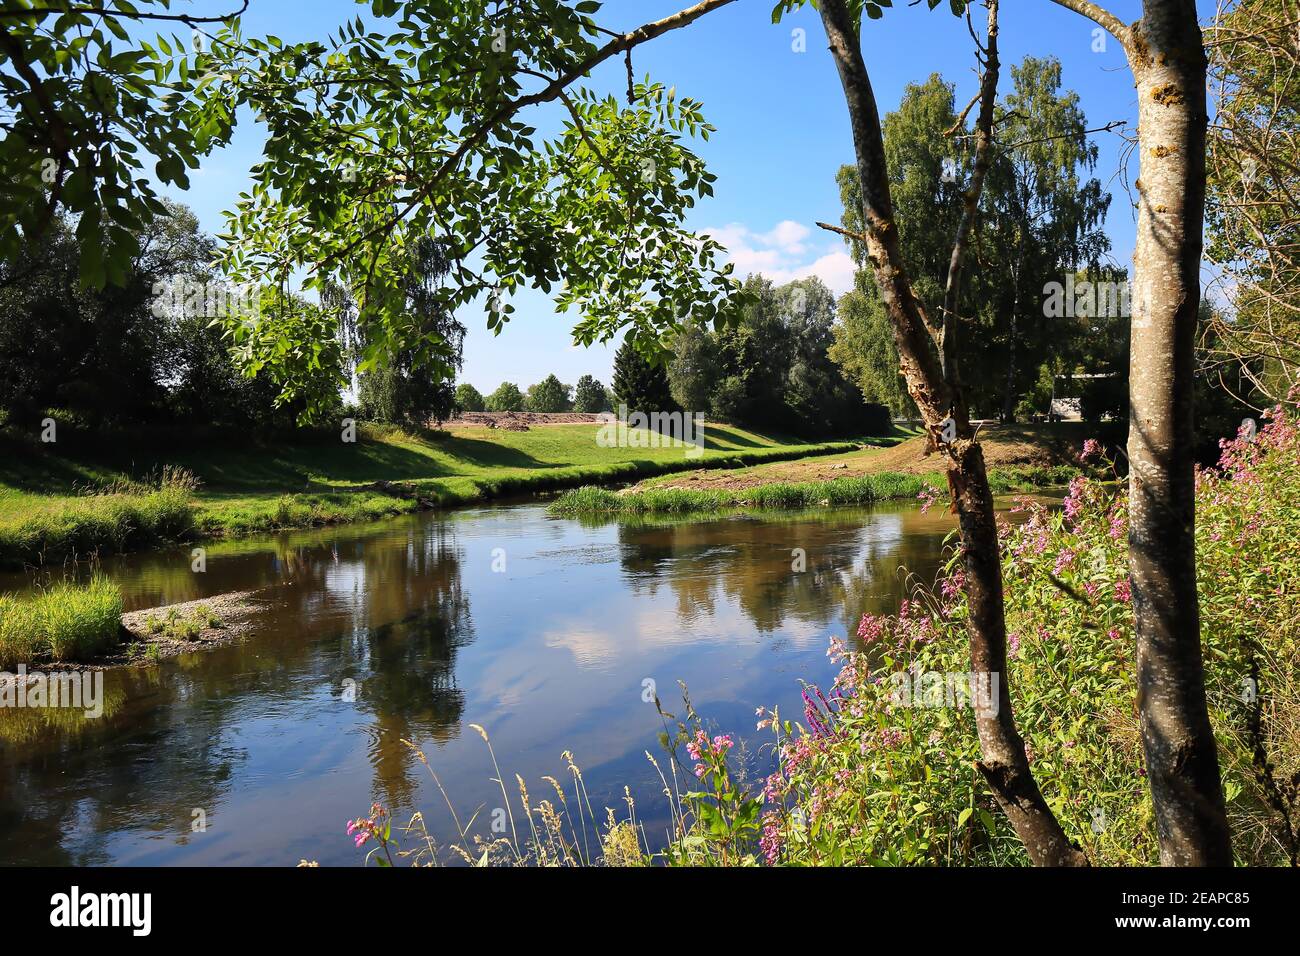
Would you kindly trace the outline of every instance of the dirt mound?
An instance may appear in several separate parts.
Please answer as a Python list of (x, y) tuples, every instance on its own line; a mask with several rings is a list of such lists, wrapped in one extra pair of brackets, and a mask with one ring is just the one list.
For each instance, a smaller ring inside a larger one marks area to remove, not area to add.
[(566, 412), (562, 413), (508, 412), (463, 412), (456, 417), (444, 423), (441, 427), (446, 428), (482, 427), (514, 431), (528, 431), (531, 427), (560, 424), (574, 424), (595, 423), (600, 421), (599, 415), (591, 413)]
[[(1068, 424), (1064, 425), (987, 425), (980, 428), (978, 435), (988, 467), (1048, 467), (1076, 464), (1078, 455), (1086, 436), (1082, 426)], [(943, 459), (935, 453), (926, 458), (926, 440), (924, 436), (917, 436), (890, 448), (883, 449), (870, 455), (870, 471), (921, 474), (943, 470)]]

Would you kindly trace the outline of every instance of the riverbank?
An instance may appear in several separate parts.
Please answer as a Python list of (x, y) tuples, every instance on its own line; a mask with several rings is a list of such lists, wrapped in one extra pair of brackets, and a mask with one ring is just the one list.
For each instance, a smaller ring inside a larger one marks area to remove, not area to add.
[[(915, 498), (931, 488), (938, 498), (946, 495), (947, 484), (938, 455), (926, 455), (924, 436), (916, 436), (888, 447), (859, 448), (848, 452), (711, 473), (701, 470), (648, 479), (622, 492), (587, 486), (565, 493), (552, 504), (552, 513), (563, 516), (590, 514), (705, 514), (741, 508), (800, 509), (827, 506), (858, 505), (887, 500)], [(1047, 426), (995, 426), (981, 431), (991, 489), (996, 495), (1064, 486), (1081, 470), (1078, 457), (1085, 441), (1096, 433), (1098, 427), (1064, 423)]]
[(645, 446), (603, 447), (595, 423), (574, 423), (517, 431), (482, 426), (412, 433), (385, 426), (358, 426), (354, 435), (315, 433), (290, 440), (131, 443), (66, 431), (52, 447), (10, 433), (0, 437), (6, 453), (0, 469), (0, 566), (49, 565), (97, 553), (115, 553), (203, 539), (378, 519), (417, 510), (479, 502), (511, 495), (555, 490), (596, 483), (614, 484), (687, 470), (728, 469), (843, 452), (858, 447), (852, 442), (811, 443), (720, 425), (708, 425), (703, 447), (650, 443), (659, 437), (644, 433)]

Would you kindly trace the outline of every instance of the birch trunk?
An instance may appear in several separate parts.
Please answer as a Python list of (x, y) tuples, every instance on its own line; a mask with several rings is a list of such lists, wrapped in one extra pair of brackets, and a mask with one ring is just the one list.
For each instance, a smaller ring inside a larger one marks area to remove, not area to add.
[(1145, 0), (1143, 18), (1133, 28), (1129, 53), (1139, 98), (1140, 206), (1136, 251), (1130, 375), (1130, 577), (1137, 636), (1137, 690), (1146, 762), (1164, 865), (1232, 865), (1232, 852), (1215, 742), (1206, 705), (1196, 577), (1194, 525), (1194, 348), (1199, 305), (1205, 184), (1206, 60), (1194, 0)]

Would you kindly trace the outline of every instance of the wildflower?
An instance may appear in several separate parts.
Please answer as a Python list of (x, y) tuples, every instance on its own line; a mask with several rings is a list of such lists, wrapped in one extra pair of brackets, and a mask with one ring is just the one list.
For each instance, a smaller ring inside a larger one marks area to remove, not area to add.
[(885, 618), (868, 613), (864, 613), (858, 628), (858, 637), (864, 642), (869, 644), (879, 639), (885, 631)]
[(1131, 589), (1129, 579), (1124, 579), (1114, 584), (1114, 594), (1116, 599), (1122, 603), (1131, 603)]
[(1089, 438), (1084, 443), (1083, 448), (1078, 457), (1078, 461), (1082, 464), (1088, 462), (1091, 458), (1100, 456), (1102, 449), (1100, 442), (1095, 439)]
[(776, 865), (779, 859), (781, 846), (783, 841), (780, 826), (779, 815), (775, 813), (767, 813), (763, 820), (763, 834), (760, 840), (760, 847), (766, 862), (769, 866)]

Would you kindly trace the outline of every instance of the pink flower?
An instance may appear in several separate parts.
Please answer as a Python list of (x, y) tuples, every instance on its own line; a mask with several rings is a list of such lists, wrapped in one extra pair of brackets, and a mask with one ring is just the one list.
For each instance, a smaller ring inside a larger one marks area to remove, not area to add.
[(1131, 591), (1129, 579), (1124, 579), (1114, 584), (1114, 594), (1116, 599), (1123, 603), (1130, 603), (1131, 599)]
[(779, 814), (773, 812), (765, 815), (763, 822), (763, 834), (760, 840), (760, 847), (766, 862), (769, 866), (776, 865), (779, 860), (781, 846), (783, 842), (780, 827)]

